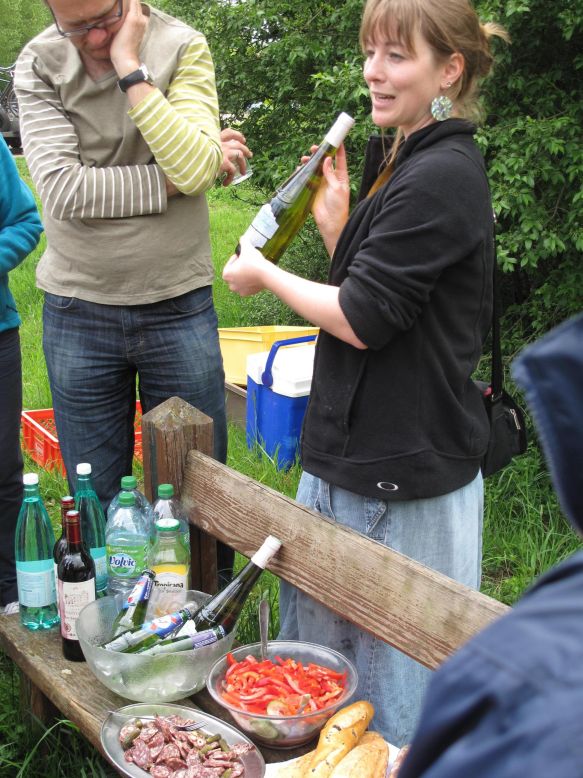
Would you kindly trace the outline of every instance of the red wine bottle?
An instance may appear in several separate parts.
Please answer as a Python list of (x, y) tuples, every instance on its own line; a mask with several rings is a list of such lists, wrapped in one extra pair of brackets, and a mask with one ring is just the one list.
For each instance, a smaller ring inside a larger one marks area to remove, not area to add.
[(67, 548), (58, 565), (59, 600), (61, 607), (61, 628), (63, 655), (67, 659), (74, 661), (85, 661), (83, 653), (76, 633), (76, 621), (82, 609), (96, 598), (95, 573), (95, 564), (81, 537), (80, 514), (76, 509), (66, 512), (65, 522), (67, 543)]
[(59, 594), (58, 579), (58, 565), (61, 559), (67, 550), (66, 521), (66, 513), (71, 510), (75, 510), (75, 501), (73, 496), (68, 495), (61, 498), (61, 536), (55, 543), (53, 550), (54, 572), (57, 597), (57, 603), (60, 611), (60, 605), (58, 599)]

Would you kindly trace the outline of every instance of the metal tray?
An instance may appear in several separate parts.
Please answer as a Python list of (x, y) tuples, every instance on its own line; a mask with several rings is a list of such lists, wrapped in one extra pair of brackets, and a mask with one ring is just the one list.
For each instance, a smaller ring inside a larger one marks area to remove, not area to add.
[(159, 714), (163, 716), (177, 715), (208, 724), (201, 730), (209, 734), (220, 734), (230, 746), (238, 742), (244, 742), (252, 745), (254, 749), (240, 757), (245, 769), (244, 778), (262, 778), (265, 774), (265, 761), (253, 742), (240, 731), (217, 718), (194, 708), (181, 705), (166, 703), (162, 704), (136, 703), (119, 708), (114, 714), (110, 713), (103, 723), (101, 730), (101, 742), (107, 757), (121, 774), (130, 778), (145, 778), (151, 774), (133, 764), (125, 761), (124, 752), (119, 741), (119, 732), (124, 723), (123, 718), (116, 717), (115, 713), (119, 713), (128, 714), (127, 718)]

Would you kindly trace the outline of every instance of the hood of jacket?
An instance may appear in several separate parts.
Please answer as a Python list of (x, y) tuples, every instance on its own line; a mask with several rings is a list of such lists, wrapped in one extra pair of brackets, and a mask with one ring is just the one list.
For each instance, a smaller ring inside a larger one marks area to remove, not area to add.
[(540, 340), (525, 349), (513, 363), (512, 374), (518, 385), (524, 390), (528, 405), (534, 419), (555, 488), (563, 511), (579, 534), (583, 535), (583, 320), (582, 314), (565, 322), (551, 331)]

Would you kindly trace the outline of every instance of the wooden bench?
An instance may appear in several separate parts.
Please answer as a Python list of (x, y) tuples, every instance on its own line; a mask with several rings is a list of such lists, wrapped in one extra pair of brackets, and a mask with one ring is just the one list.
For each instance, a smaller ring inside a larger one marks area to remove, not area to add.
[[(251, 556), (269, 533), (281, 539), (283, 546), (268, 568), (348, 619), (432, 669), (471, 636), (507, 610), (505, 606), (348, 529), (338, 525), (257, 482), (209, 458), (212, 447), (212, 421), (178, 398), (172, 398), (142, 418), (145, 490), (150, 499), (158, 483), (171, 482), (177, 486), (191, 522), (193, 588), (211, 592), (216, 590), (216, 540), (222, 540), (246, 556)], [(98, 683), (85, 664), (63, 660), (58, 630), (31, 632), (21, 627), (18, 617), (0, 617), (0, 646), (22, 671), (29, 694), (28, 704), (32, 713), (44, 720), (57, 712), (76, 724), (84, 736), (101, 752), (100, 729), (108, 711), (128, 703)], [(190, 698), (188, 703), (233, 723), (204, 690)], [(261, 748), (267, 763), (291, 758), (292, 753)]]

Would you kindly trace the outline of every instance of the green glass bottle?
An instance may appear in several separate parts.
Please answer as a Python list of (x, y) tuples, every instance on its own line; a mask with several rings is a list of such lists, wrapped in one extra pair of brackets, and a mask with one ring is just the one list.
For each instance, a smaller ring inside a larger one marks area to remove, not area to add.
[(38, 474), (28, 473), (23, 476), (24, 488), (24, 498), (19, 514), (15, 534), (15, 554), (20, 620), (23, 626), (31, 630), (47, 629), (59, 623), (52, 551), (56, 542), (50, 520), (40, 495)]
[(142, 649), (137, 652), (143, 655), (155, 655), (167, 653), (173, 653), (191, 650), (195, 650), (204, 646), (210, 645), (225, 637), (226, 633), (223, 627), (216, 627), (216, 628), (193, 633), (185, 636), (177, 637), (173, 636), (162, 640), (155, 645)]
[(273, 536), (268, 536), (260, 548), (236, 577), (224, 588), (214, 596), (193, 615), (192, 620), (197, 632), (222, 627), (227, 635), (234, 629), (243, 608), (246, 599), (257, 580), (269, 561), (277, 552), (281, 546), (281, 542)]
[(144, 623), (155, 577), (155, 573), (151, 570), (147, 569), (143, 571), (113, 623), (111, 640), (124, 632), (138, 630)]
[(196, 604), (191, 602), (184, 605), (180, 610), (160, 617), (145, 623), (137, 630), (127, 630), (101, 646), (105, 649), (127, 653), (136, 653), (142, 649), (150, 647), (179, 630), (186, 621), (191, 618), (196, 610)]
[(105, 530), (105, 516), (98, 497), (94, 489), (91, 476), (92, 470), (90, 463), (79, 463), (76, 468), (77, 476), (77, 483), (75, 493), (75, 499), (76, 509), (80, 512), (81, 522), (81, 532), (83, 540), (90, 552), (95, 564), (97, 598), (107, 595), (107, 572)]
[[(243, 236), (269, 260), (276, 264), (306, 220), (321, 182), (323, 174), (322, 170), (324, 161), (328, 157), (334, 157), (338, 148), (354, 124), (354, 120), (347, 113), (341, 113), (310, 160), (296, 171), (279, 187), (271, 200), (262, 207)], [(240, 248), (238, 245), (235, 253), (239, 253)]]

